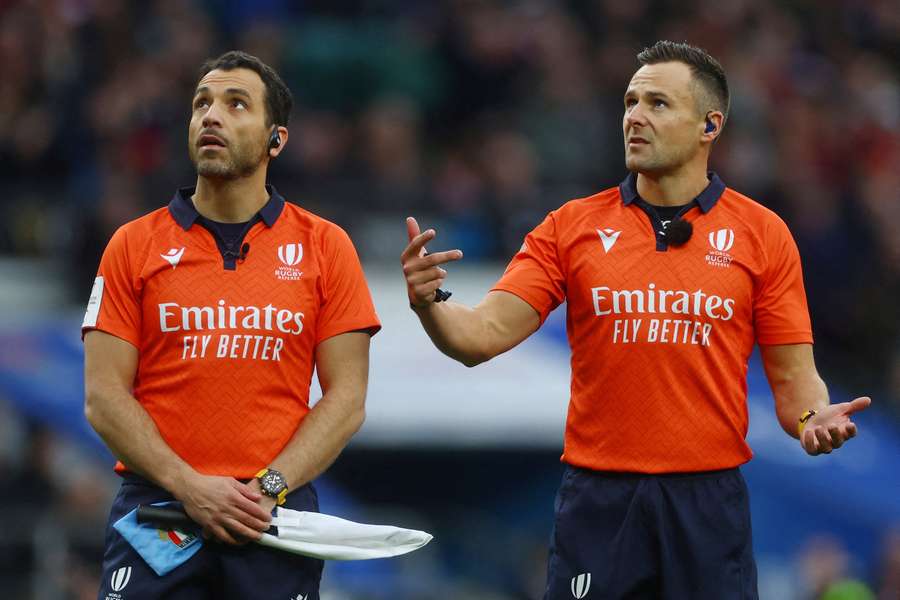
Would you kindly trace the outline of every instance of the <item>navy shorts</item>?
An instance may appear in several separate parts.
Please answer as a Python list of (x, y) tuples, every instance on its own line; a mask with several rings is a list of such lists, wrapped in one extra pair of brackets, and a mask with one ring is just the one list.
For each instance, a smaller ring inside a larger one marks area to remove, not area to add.
[(556, 515), (549, 556), (548, 579), (544, 600), (643, 600), (757, 600), (756, 565), (753, 557), (748, 489), (738, 468), (702, 473), (654, 475), (600, 472), (567, 466), (556, 500)]
[[(164, 576), (158, 576), (111, 525), (138, 505), (174, 500), (171, 494), (140, 477), (127, 474), (113, 503), (107, 525), (99, 600), (243, 600), (251, 598), (270, 598), (308, 600), (319, 600), (319, 587), (324, 563), (320, 560), (293, 554), (251, 543), (240, 546), (232, 546), (205, 539), (202, 548), (191, 558)], [(319, 512), (316, 490), (308, 484), (289, 493), (284, 507), (296, 510)]]

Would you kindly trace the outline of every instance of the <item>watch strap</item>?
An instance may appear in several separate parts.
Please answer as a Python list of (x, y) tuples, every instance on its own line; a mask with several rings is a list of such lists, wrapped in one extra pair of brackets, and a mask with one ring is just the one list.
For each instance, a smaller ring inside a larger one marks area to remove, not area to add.
[(813, 416), (817, 414), (817, 410), (811, 409), (804, 412), (801, 416), (798, 421), (798, 436), (801, 436), (805, 427), (807, 423)]

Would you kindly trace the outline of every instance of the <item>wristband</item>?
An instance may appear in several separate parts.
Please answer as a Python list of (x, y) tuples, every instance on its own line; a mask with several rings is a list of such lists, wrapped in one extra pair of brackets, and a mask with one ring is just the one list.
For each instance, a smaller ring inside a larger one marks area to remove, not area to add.
[[(436, 303), (446, 301), (452, 296), (452, 292), (443, 290), (439, 288), (435, 291), (435, 297), (431, 303)], [(414, 310), (418, 308), (424, 308), (428, 305), (417, 306), (410, 301), (410, 308)]]
[(802, 436), (803, 431), (807, 422), (815, 415), (817, 414), (817, 410), (811, 409), (803, 413), (799, 419), (798, 424), (798, 436)]

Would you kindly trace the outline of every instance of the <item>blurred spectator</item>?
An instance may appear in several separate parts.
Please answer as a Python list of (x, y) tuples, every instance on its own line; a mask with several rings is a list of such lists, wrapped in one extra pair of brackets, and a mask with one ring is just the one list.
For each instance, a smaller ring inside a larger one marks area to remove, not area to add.
[(641, 47), (663, 36), (703, 45), (722, 59), (734, 90), (734, 107), (712, 164), (727, 182), (780, 212), (794, 231), (804, 259), (820, 363), (830, 380), (899, 405), (892, 377), (900, 328), (896, 299), (900, 293), (900, 167), (900, 87), (896, 54), (900, 18), (889, 0), (839, 1), (827, 12), (796, 2), (657, 1), (565, 3), (452, 0), (427, 5), (399, 1), (374, 3), (217, 3), (164, 0), (135, 4), (114, 0), (103, 2), (10, 2), (0, 5), (0, 56), (5, 68), (0, 90), (0, 177), (5, 191), (0, 210), (0, 253), (58, 257), (72, 265), (73, 301), (84, 302), (99, 251), (114, 229), (132, 215), (166, 203), (175, 188), (194, 180), (184, 149), (190, 94), (202, 59), (238, 45), (282, 69), (299, 102), (287, 152), (273, 167), (272, 180), (288, 197), (352, 228), (366, 224), (374, 210), (386, 224), (409, 213), (431, 216), (474, 258), (508, 259), (546, 210), (614, 183), (622, 178), (621, 96)]
[(838, 540), (826, 535), (822, 535), (809, 539), (800, 556), (800, 570), (807, 592), (804, 597), (810, 600), (875, 600), (875, 596), (866, 585), (850, 576), (850, 558), (846, 551)]
[(880, 568), (876, 577), (877, 595), (878, 600), (893, 600), (900, 597), (900, 528), (896, 527), (886, 534)]

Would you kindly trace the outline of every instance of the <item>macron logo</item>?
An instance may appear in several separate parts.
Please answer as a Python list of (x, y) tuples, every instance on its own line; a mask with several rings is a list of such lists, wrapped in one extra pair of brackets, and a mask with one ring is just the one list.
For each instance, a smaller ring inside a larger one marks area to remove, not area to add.
[(598, 229), (596, 230), (601, 239), (605, 252), (608, 253), (616, 242), (622, 231), (615, 231), (609, 227), (603, 230)]
[(160, 254), (161, 257), (171, 264), (173, 269), (177, 266), (185, 250), (183, 246), (180, 250), (172, 248), (167, 252), (163, 254)]

